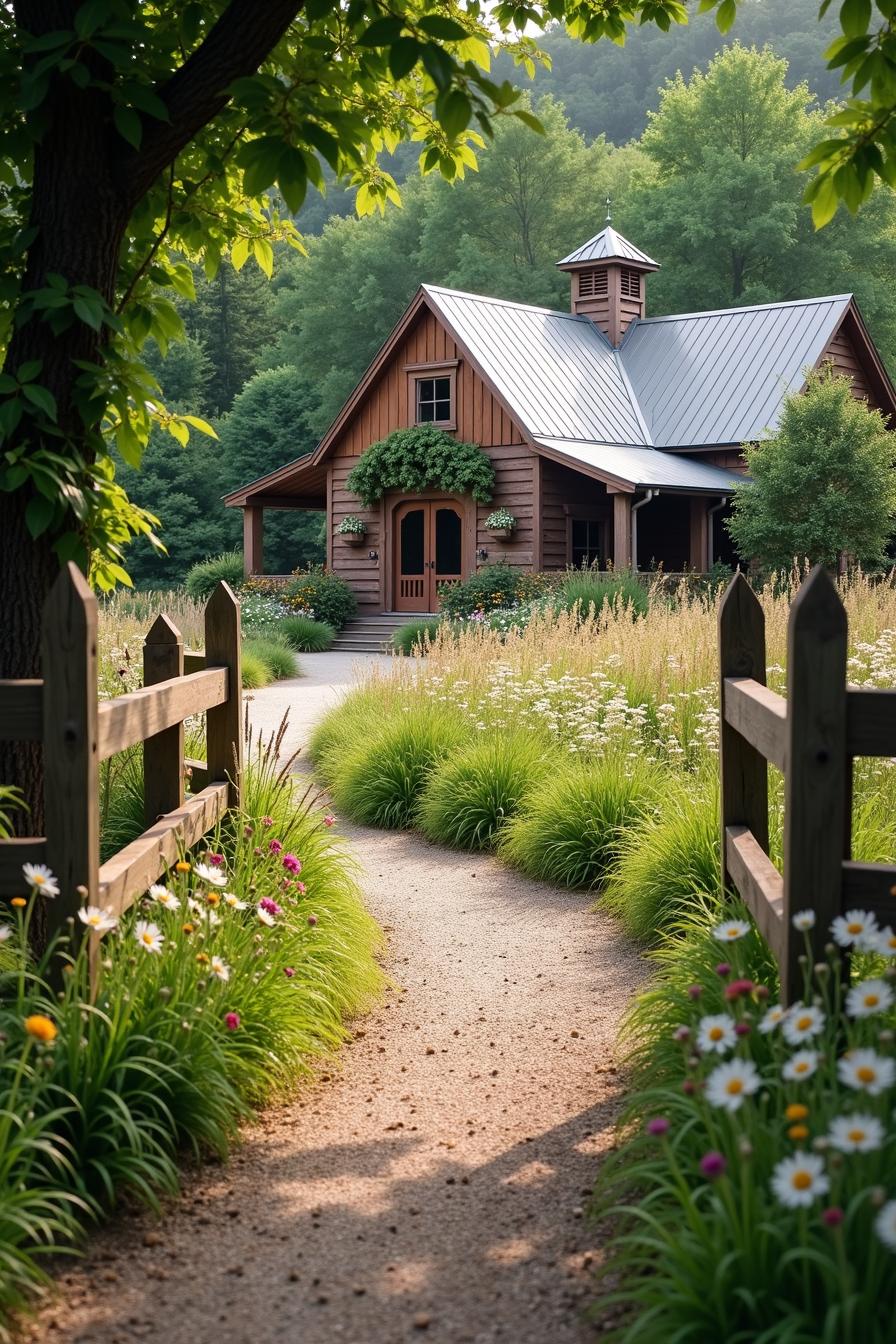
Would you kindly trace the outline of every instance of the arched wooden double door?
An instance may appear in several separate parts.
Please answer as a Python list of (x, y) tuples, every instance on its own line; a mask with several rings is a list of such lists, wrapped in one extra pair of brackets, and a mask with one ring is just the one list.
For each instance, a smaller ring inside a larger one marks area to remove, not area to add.
[(393, 603), (395, 611), (410, 612), (436, 612), (439, 607), (439, 588), (458, 582), (462, 576), (463, 550), (463, 511), (461, 505), (451, 500), (429, 500), (407, 501), (397, 506), (394, 513)]

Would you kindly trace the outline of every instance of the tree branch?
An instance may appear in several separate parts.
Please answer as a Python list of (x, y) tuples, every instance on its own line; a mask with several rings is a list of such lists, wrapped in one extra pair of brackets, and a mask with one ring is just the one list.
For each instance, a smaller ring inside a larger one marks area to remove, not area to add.
[(236, 79), (254, 74), (286, 32), (303, 7), (304, 0), (232, 0), (198, 49), (155, 91), (168, 108), (170, 119), (167, 123), (144, 116), (144, 134), (140, 149), (129, 154), (124, 164), (124, 191), (132, 209), (163, 170), (171, 164), (190, 141), (227, 104), (229, 87)]

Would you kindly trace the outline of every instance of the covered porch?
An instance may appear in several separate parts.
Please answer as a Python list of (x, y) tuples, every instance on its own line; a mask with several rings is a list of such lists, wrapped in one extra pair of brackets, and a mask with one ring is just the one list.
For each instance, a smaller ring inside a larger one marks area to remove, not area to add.
[[(243, 512), (243, 543), (244, 573), (246, 577), (265, 574), (265, 512), (269, 510), (328, 513), (328, 472), (326, 463), (314, 464), (312, 454), (308, 458), (299, 459), (276, 472), (260, 478), (225, 497), (224, 503), (229, 507), (240, 507)], [(301, 466), (302, 470), (297, 473), (296, 468)]]

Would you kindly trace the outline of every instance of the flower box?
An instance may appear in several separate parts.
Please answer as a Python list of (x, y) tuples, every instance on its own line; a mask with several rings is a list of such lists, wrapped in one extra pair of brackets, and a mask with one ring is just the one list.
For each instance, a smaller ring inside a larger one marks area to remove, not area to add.
[(487, 529), (490, 536), (496, 540), (508, 540), (512, 538), (514, 531), (513, 527), (505, 526), (507, 527), (491, 527)]
[(357, 547), (366, 543), (366, 530), (362, 532), (352, 531), (339, 532), (339, 535), (343, 542), (352, 547)]

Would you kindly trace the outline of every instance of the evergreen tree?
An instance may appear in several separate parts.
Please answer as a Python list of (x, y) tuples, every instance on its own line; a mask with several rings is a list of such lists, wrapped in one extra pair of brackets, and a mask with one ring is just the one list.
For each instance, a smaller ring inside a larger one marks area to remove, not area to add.
[(196, 301), (180, 304), (185, 327), (190, 336), (201, 341), (211, 365), (211, 374), (207, 387), (207, 402), (211, 414), (220, 415), (229, 410), (236, 395), (258, 369), (260, 351), (271, 343), (274, 299), (268, 279), (256, 265), (246, 265), (237, 272), (230, 266), (221, 266), (212, 280), (208, 280), (199, 268), (194, 268)]

